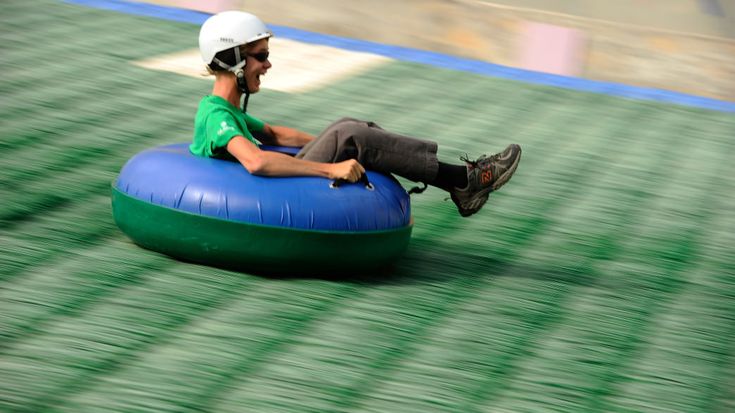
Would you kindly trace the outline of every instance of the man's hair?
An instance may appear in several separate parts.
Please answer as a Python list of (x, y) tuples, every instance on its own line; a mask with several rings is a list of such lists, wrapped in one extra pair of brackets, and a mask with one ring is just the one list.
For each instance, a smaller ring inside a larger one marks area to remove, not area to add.
[[(226, 50), (218, 52), (215, 56), (219, 60), (232, 66), (236, 65), (235, 64), (235, 58), (234, 47)], [(214, 75), (218, 72), (225, 72), (228, 70), (220, 66), (217, 62), (214, 61), (206, 66), (206, 72), (210, 75)], [(247, 54), (253, 45), (253, 43), (249, 43), (238, 46), (241, 58), (245, 59)]]

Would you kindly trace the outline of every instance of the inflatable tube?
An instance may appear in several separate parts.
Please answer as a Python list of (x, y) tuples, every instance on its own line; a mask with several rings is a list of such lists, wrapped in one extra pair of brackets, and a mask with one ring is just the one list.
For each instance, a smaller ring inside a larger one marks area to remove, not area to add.
[(238, 162), (198, 157), (189, 153), (187, 144), (174, 144), (143, 151), (126, 162), (112, 188), (112, 206), (115, 222), (132, 240), (143, 247), (181, 259), (220, 267), (271, 272), (349, 272), (380, 267), (398, 258), (407, 247), (412, 228), (409, 196), (393, 177), (370, 171), (366, 174), (373, 188), (360, 183), (332, 187), (332, 181), (323, 178), (307, 177), (274, 178), (250, 175)]

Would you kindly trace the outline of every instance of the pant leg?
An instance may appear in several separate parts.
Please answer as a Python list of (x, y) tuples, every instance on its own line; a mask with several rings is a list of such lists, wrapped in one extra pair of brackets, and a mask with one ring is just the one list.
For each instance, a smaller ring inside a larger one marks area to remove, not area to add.
[(392, 173), (413, 181), (432, 182), (435, 178), (438, 170), (437, 149), (437, 143), (397, 134), (384, 130), (374, 123), (348, 118), (343, 118), (330, 125), (313, 141), (303, 147), (296, 157), (307, 160), (332, 163), (354, 158), (367, 169), (385, 173)]

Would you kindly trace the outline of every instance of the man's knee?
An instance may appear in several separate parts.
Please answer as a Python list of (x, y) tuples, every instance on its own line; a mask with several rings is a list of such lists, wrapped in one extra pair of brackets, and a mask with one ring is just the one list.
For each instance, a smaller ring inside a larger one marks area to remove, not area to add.
[(328, 128), (341, 127), (346, 127), (350, 125), (362, 123), (364, 123), (364, 122), (354, 118), (348, 117), (344, 117), (332, 123)]
[(338, 135), (343, 136), (363, 136), (370, 133), (371, 126), (371, 122), (362, 121), (352, 118), (343, 118), (334, 125), (334, 129), (336, 130)]

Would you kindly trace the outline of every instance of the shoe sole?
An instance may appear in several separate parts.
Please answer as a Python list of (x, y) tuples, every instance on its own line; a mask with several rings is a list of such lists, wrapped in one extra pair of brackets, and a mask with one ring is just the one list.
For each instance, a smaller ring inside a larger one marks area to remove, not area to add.
[[(483, 207), (487, 200), (487, 197), (485, 200), (476, 210), (472, 211), (467, 210), (463, 209), (458, 209), (459, 214), (463, 217), (468, 217), (473, 215), (478, 212)], [(492, 191), (488, 191), (488, 197), (490, 192)]]

